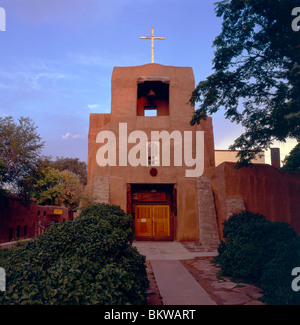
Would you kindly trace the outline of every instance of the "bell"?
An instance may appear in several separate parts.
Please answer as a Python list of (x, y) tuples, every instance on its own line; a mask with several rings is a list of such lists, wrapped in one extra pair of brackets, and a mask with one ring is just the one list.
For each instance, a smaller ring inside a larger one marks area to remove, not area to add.
[(156, 96), (155, 92), (151, 89), (148, 94), (147, 97), (153, 96), (156, 97)]

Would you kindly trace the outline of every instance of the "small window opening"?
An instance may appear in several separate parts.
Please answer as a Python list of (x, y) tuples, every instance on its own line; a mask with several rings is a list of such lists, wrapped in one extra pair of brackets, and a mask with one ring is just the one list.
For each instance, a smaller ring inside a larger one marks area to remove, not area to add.
[(13, 237), (13, 228), (9, 228), (9, 241), (11, 241)]
[(157, 109), (144, 109), (144, 116), (149, 116), (147, 117), (153, 116), (157, 116)]
[(19, 238), (20, 238), (20, 233), (21, 227), (19, 224), (16, 229), (16, 237)]
[(150, 141), (152, 142), (147, 142), (148, 161), (148, 166), (159, 166), (160, 159), (159, 152), (160, 154), (160, 150), (159, 141)]

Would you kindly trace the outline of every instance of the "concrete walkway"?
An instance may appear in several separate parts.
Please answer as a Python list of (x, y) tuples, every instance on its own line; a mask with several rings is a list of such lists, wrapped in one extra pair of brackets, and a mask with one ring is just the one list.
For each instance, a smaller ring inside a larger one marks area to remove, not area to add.
[(208, 294), (199, 284), (189, 272), (180, 262), (180, 260), (191, 259), (197, 256), (216, 256), (217, 252), (214, 250), (210, 251), (204, 248), (194, 249), (188, 249), (184, 246), (191, 245), (190, 243), (183, 244), (176, 242), (141, 242), (137, 241), (132, 244), (139, 250), (140, 254), (145, 255), (147, 260), (150, 260), (154, 274), (164, 305), (216, 305), (216, 303), (212, 300)]

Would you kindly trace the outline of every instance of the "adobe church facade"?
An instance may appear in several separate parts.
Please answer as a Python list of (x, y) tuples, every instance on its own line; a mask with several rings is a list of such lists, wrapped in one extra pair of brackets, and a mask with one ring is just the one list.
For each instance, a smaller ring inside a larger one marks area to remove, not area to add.
[[(190, 126), (189, 122), (193, 113), (193, 108), (188, 102), (195, 85), (192, 68), (168, 66), (152, 63), (134, 67), (115, 67), (112, 74), (111, 91), (111, 114), (90, 114), (88, 169), (88, 188), (97, 201), (121, 206), (123, 210), (134, 216), (135, 235), (137, 239), (191, 241), (198, 241), (200, 233), (207, 233), (212, 242), (218, 241), (218, 235), (215, 213), (211, 222), (205, 222), (211, 228), (206, 231), (199, 222), (199, 188), (205, 186), (198, 180), (200, 175), (204, 178), (211, 176), (214, 165), (214, 143), (211, 117), (196, 127)], [(169, 142), (159, 138), (153, 141), (153, 130), (159, 135), (166, 135)], [(109, 154), (108, 139), (104, 139), (106, 135), (115, 135)], [(145, 134), (148, 138), (135, 140), (135, 131)], [(140, 160), (133, 166), (129, 160), (133, 154)], [(190, 146), (191, 155), (190, 160), (193, 164), (187, 162), (187, 146)], [(102, 163), (109, 155), (114, 155), (113, 160)], [(141, 157), (145, 152), (147, 156), (145, 165)], [(207, 194), (212, 201), (212, 195), (210, 187)], [(170, 161), (165, 161), (167, 153)], [(101, 132), (104, 137), (100, 140)], [(194, 157), (199, 158), (197, 163)], [(101, 146), (103, 154), (101, 159)], [(140, 152), (136, 149), (139, 145)], [(196, 173), (196, 167), (200, 172)]]
[(193, 68), (168, 66), (152, 63), (146, 65), (131, 67), (115, 67), (112, 74), (111, 87), (111, 114), (90, 114), (88, 153), (88, 179), (87, 192), (98, 202), (118, 205), (129, 214), (134, 215), (134, 231), (137, 240), (157, 240), (198, 241), (204, 246), (217, 246), (222, 236), (222, 223), (231, 215), (245, 209), (263, 214), (271, 220), (288, 222), (300, 233), (300, 205), (298, 199), (300, 195), (300, 176), (285, 172), (264, 164), (259, 164), (252, 168), (246, 168), (236, 171), (232, 162), (225, 162), (216, 167), (212, 121), (210, 117), (196, 126), (189, 126), (194, 109), (189, 103), (189, 99), (195, 87)]

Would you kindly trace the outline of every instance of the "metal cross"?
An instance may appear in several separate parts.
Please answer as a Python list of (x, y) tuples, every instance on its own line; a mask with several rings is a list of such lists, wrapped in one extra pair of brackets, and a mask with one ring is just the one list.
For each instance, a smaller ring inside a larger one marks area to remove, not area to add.
[(142, 39), (151, 39), (152, 43), (151, 41), (152, 45), (152, 63), (154, 63), (154, 40), (157, 39), (163, 40), (166, 38), (164, 37), (154, 37), (154, 27), (152, 27), (152, 36), (146, 37), (139, 37)]

